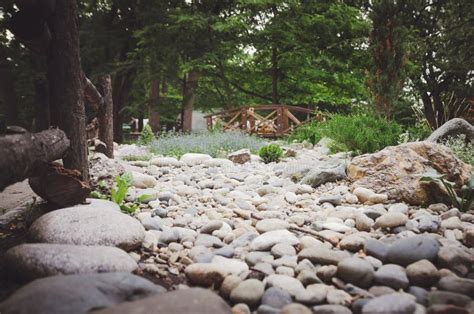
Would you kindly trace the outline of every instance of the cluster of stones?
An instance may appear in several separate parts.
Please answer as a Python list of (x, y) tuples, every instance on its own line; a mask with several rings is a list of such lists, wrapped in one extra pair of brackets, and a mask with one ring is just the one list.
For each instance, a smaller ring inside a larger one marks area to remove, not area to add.
[[(474, 258), (474, 215), (440, 204), (422, 208), (394, 202), (384, 193), (376, 193), (364, 187), (350, 188), (345, 181), (331, 182), (344, 179), (345, 155), (327, 157), (321, 150), (294, 146), (291, 158), (280, 164), (264, 164), (248, 152), (244, 151), (232, 155), (230, 159), (218, 159), (202, 154), (186, 154), (180, 160), (170, 157), (157, 157), (150, 160), (121, 163), (118, 167), (133, 174), (133, 187), (127, 196), (127, 201), (145, 201), (133, 218), (123, 214), (111, 202), (93, 201), (90, 205), (58, 210), (44, 215), (33, 224), (30, 230), (31, 241), (39, 244), (25, 244), (12, 249), (6, 255), (11, 273), (26, 281), (44, 277), (25, 286), (0, 305), (0, 313), (24, 306), (26, 298), (48, 298), (37, 283), (46, 280), (82, 277), (93, 273), (108, 273), (93, 276), (117, 274), (134, 277), (122, 289), (130, 293), (116, 292), (126, 297), (105, 297), (87, 308), (107, 308), (110, 313), (141, 313), (153, 306), (194, 306), (193, 313), (223, 313), (232, 311), (219, 295), (231, 305), (233, 313), (433, 313), (468, 313), (474, 311), (474, 273), (472, 269)], [(178, 291), (163, 294), (163, 289), (129, 272), (165, 279), (173, 278), (171, 288)], [(156, 293), (160, 295), (112, 307), (115, 303)], [(86, 282), (104, 292), (89, 278)], [(199, 286), (209, 288), (205, 291), (188, 286)], [(202, 294), (214, 290), (209, 297)], [(134, 296), (136, 290), (145, 295)]]

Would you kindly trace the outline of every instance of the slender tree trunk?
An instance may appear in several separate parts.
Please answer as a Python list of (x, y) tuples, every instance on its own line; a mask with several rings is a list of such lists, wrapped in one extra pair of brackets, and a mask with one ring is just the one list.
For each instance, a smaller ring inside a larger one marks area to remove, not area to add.
[(112, 159), (114, 154), (113, 131), (114, 130), (113, 123), (113, 105), (112, 92), (111, 75), (102, 75), (99, 80), (99, 86), (103, 101), (102, 105), (99, 109), (98, 115), (99, 131), (99, 140), (106, 144), (104, 151), (98, 150), (103, 153), (108, 157)]
[(183, 92), (183, 109), (182, 126), (183, 132), (188, 133), (192, 131), (192, 114), (193, 108), (196, 98), (196, 91), (200, 75), (196, 70), (192, 70), (188, 75), (185, 86)]
[(35, 83), (35, 129), (37, 132), (48, 129), (50, 125), (50, 114), (49, 101), (48, 88), (48, 84), (46, 80), (37, 80)]
[(18, 123), (17, 100), (17, 96), (15, 91), (14, 80), (11, 76), (11, 74), (7, 60), (5, 51), (0, 50), (0, 98), (3, 98), (5, 111), (5, 117), (6, 123), (10, 125), (14, 125)]
[(123, 140), (123, 131), (122, 129), (123, 117), (121, 113), (122, 109), (127, 101), (133, 81), (133, 77), (134, 73), (131, 71), (127, 71), (129, 72), (117, 74), (114, 78), (113, 81), (112, 95), (113, 93), (113, 113), (114, 141), (120, 144)]
[(424, 113), (427, 120), (431, 128), (434, 130), (437, 128), (436, 118), (435, 115), (433, 108), (432, 102), (430, 96), (425, 92), (424, 94), (423, 92), (421, 96), (422, 100), (424, 109)]
[(149, 106), (148, 108), (149, 124), (151, 128), (155, 134), (160, 131), (160, 116), (158, 110), (158, 106), (160, 102), (159, 97), (159, 91), (160, 83), (158, 79), (154, 79), (151, 83), (151, 88)]
[(81, 65), (78, 27), (77, 4), (76, 0), (64, 0), (57, 1), (54, 15), (50, 18), (50, 25), (52, 32), (52, 38), (49, 51), (48, 60), (48, 76), (50, 95), (50, 101), (54, 108), (59, 111), (60, 122), (59, 127), (64, 130), (66, 134), (71, 141), (70, 151), (63, 160), (66, 168), (75, 169), (79, 170), (84, 181), (88, 181), (88, 165), (86, 139), (86, 127), (84, 103), (83, 76)]
[(272, 103), (277, 104), (279, 104), (279, 100), (278, 85), (279, 78), (278, 57), (278, 52), (276, 47), (273, 47), (272, 50)]

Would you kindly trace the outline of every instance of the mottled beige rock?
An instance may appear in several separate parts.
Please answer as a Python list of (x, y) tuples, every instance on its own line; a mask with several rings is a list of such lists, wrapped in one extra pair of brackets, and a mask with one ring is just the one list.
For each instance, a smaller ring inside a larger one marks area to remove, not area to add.
[(391, 200), (403, 201), (416, 206), (426, 202), (449, 202), (445, 191), (433, 183), (420, 182), (420, 175), (435, 170), (441, 174), (446, 174), (448, 180), (455, 183), (455, 187), (460, 188), (469, 178), (473, 168), (455, 157), (450, 149), (442, 145), (426, 142), (414, 142), (397, 146), (387, 147), (381, 151), (373, 154), (366, 154), (353, 159), (347, 169), (348, 177), (354, 181), (353, 188), (363, 187), (378, 193), (386, 193)]

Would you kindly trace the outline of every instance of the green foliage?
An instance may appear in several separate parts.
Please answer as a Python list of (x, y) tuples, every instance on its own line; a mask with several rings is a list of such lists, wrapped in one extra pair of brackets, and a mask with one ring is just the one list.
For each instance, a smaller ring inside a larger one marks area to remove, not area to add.
[(401, 133), (401, 127), (395, 122), (390, 122), (375, 116), (362, 114), (358, 114), (346, 116), (338, 114), (333, 114), (326, 122), (314, 122), (304, 127), (305, 128), (299, 134), (296, 130), (296, 141), (308, 140), (314, 143), (322, 137), (326, 137), (332, 140), (329, 149), (334, 153), (342, 151), (351, 151), (356, 154), (372, 153), (382, 149), (387, 146), (396, 145)]
[[(325, 124), (323, 134), (337, 143), (345, 145), (343, 146), (356, 154), (372, 153), (380, 150), (387, 146), (396, 145), (402, 128), (395, 122), (388, 122), (385, 120), (374, 116), (366, 115), (342, 116), (344, 115), (333, 115)], [(337, 146), (333, 146), (333, 151), (338, 150)]]
[(120, 176), (116, 176), (115, 179), (116, 187), (112, 187), (110, 193), (111, 191), (111, 200), (117, 204), (120, 205), (122, 204), (125, 198), (129, 188), (131, 186), (132, 182), (132, 177), (131, 173), (126, 172)]
[(120, 158), (126, 161), (149, 161), (152, 157), (152, 155), (125, 155), (127, 156), (123, 156)]
[(448, 146), (459, 159), (468, 164), (474, 166), (474, 146), (472, 142), (466, 140), (466, 136), (464, 134), (454, 137), (450, 137), (443, 142), (444, 145)]
[(417, 123), (416, 125), (408, 127), (405, 130), (400, 136), (398, 143), (400, 144), (405, 143), (425, 140), (432, 132), (432, 131), (429, 126), (425, 123)]
[(269, 144), (269, 145), (262, 147), (259, 151), (259, 155), (265, 163), (275, 162), (279, 162), (282, 157), (283, 157), (284, 153), (282, 149), (279, 145), (275, 144)]
[(182, 135), (171, 133), (161, 136), (150, 145), (150, 151), (157, 154), (179, 158), (186, 153), (202, 153), (211, 155), (213, 157), (222, 157), (231, 152), (246, 148), (255, 153), (267, 143), (265, 140), (238, 132), (205, 132), (201, 133), (194, 133)]
[(321, 131), (320, 122), (314, 122), (310, 123), (304, 124), (296, 128), (296, 129), (288, 138), (288, 142), (300, 142), (307, 141), (314, 145), (320, 141), (322, 137)]
[(147, 145), (151, 143), (155, 138), (155, 136), (149, 124), (148, 124), (144, 126), (140, 135), (138, 142), (141, 145)]
[(454, 183), (446, 180), (446, 175), (441, 175), (435, 171), (423, 174), (420, 180), (427, 182), (434, 182), (438, 184), (442, 184), (446, 190), (451, 201), (451, 204), (463, 212), (470, 210), (472, 208), (474, 197), (474, 177), (471, 177), (467, 184), (461, 187), (459, 197), (454, 188)]

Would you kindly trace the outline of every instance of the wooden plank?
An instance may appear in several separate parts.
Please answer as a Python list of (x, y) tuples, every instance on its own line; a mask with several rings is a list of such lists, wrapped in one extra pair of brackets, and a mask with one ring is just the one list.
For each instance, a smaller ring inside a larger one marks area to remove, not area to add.
[(301, 123), (289, 110), (287, 112), (288, 118), (295, 122), (298, 125), (302, 124)]

